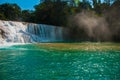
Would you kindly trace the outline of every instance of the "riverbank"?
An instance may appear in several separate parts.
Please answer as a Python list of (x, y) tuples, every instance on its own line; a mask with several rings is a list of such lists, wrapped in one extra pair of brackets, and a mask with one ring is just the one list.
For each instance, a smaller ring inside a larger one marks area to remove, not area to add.
[(113, 43), (107, 42), (109, 43), (105, 42), (107, 43), (102, 42), (104, 43), (96, 43), (86, 42), (88, 43), (84, 42), (82, 43), (41, 43), (36, 45), (39, 47), (45, 48), (49, 49), (54, 50), (52, 49), (57, 50), (87, 50), (91, 51), (102, 50), (120, 50), (120, 43)]
[(34, 50), (45, 49), (51, 51), (51, 50), (54, 51), (52, 50), (63, 51), (72, 51), (70, 50), (75, 51), (83, 51), (81, 50), (86, 51), (112, 51), (112, 50), (116, 51), (120, 51), (120, 43), (116, 43), (106, 42), (102, 43), (98, 42), (95, 43), (91, 42), (84, 42), (80, 43), (26, 43), (22, 44), (18, 43), (4, 44), (5, 45), (0, 44), (0, 49), (2, 50), (7, 49), (7, 48), (11, 50), (11, 49), (14, 50), (21, 50), (18, 48), (22, 48), (23, 49), (24, 47), (24, 50), (31, 50), (36, 49)]

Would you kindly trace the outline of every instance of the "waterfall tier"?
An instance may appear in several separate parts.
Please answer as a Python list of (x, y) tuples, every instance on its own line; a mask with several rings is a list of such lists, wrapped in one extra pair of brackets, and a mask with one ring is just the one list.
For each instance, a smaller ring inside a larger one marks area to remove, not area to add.
[(22, 22), (6, 21), (4, 21), (0, 20), (0, 43), (26, 43), (41, 42), (52, 42), (61, 41), (65, 40), (63, 38), (63, 34), (65, 29), (62, 27), (58, 27), (49, 25), (37, 24)]

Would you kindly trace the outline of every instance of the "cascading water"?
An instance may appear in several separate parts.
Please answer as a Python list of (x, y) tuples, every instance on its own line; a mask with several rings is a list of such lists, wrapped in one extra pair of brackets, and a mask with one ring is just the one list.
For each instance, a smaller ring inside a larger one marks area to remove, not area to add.
[(64, 29), (63, 27), (58, 27), (49, 25), (37, 24), (29, 23), (21, 22), (5, 21), (0, 20), (0, 41), (1, 45), (3, 43), (26, 43), (41, 42), (52, 42), (59, 41), (63, 41), (63, 37)]

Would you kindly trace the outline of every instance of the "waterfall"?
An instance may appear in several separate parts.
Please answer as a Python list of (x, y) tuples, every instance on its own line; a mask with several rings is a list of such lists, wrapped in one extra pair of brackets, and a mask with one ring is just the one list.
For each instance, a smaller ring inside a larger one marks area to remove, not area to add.
[(51, 42), (62, 41), (64, 40), (63, 37), (64, 28), (62, 27), (58, 27), (50, 25), (38, 24), (31, 23), (21, 22), (8, 21), (4, 21), (0, 20), (0, 43), (27, 43), (42, 42)]

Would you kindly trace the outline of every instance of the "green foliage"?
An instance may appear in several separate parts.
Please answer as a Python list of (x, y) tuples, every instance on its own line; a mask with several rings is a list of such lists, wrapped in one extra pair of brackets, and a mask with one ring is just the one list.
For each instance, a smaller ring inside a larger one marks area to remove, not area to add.
[[(102, 0), (91, 0), (91, 3), (90, 0), (55, 0), (42, 0), (41, 4), (35, 5), (35, 9), (34, 11), (26, 10), (21, 10), (21, 8), (16, 4), (7, 4), (9, 3), (1, 4), (0, 7), (0, 19), (3, 20), (21, 20), (27, 22), (31, 22), (45, 24), (60, 26), (63, 26), (68, 28), (69, 30), (70, 28), (70, 35), (71, 39), (77, 40), (81, 39), (85, 40), (89, 40), (88, 36), (83, 29), (79, 28), (75, 23), (77, 22), (74, 22), (74, 18), (70, 18), (78, 14), (84, 12), (84, 11), (93, 12), (95, 13), (94, 16), (104, 17), (108, 24), (109, 24), (108, 27), (109, 27), (111, 32), (112, 32), (112, 36), (113, 40), (118, 41), (120, 41), (120, 23), (119, 25), (120, 19), (120, 15), (119, 17), (120, 11), (120, 0), (104, 0), (102, 4)], [(65, 1), (69, 1), (70, 3), (67, 2)]]
[(68, 9), (69, 11), (68, 7), (69, 8), (66, 4), (67, 3), (59, 2), (46, 2), (48, 3), (45, 2), (39, 5), (36, 5), (35, 8), (35, 19), (37, 23), (41, 23), (48, 24), (57, 25), (61, 26), (61, 25), (65, 24), (68, 14), (69, 16)]
[(21, 10), (21, 8), (16, 4), (12, 4), (7, 3), (0, 5), (0, 12), (3, 16), (4, 14), (4, 17), (8, 20), (20, 20)]
[(29, 22), (35, 22), (34, 16), (34, 12), (32, 11), (27, 10), (23, 10), (22, 13), (22, 21)]
[(0, 20), (6, 20), (5, 16), (3, 15), (5, 14), (0, 13)]

